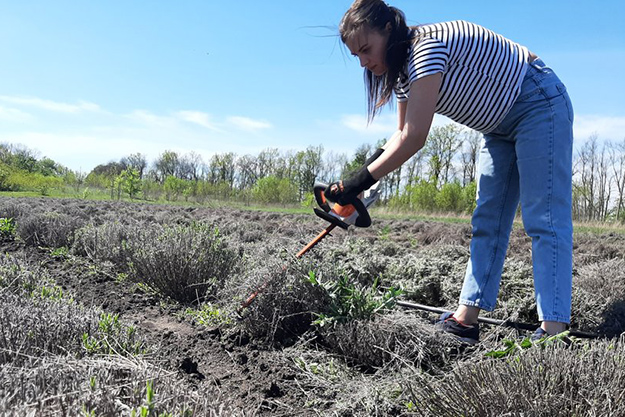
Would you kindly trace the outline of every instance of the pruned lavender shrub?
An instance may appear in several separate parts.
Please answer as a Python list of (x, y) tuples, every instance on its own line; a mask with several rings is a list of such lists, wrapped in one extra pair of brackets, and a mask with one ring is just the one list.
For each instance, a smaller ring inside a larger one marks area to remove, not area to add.
[(502, 274), (499, 293), (496, 307), (491, 316), (500, 319), (507, 319), (538, 324), (538, 317), (536, 307), (532, 265), (518, 260), (508, 258), (505, 262)]
[(450, 306), (457, 301), (469, 254), (467, 249), (459, 246), (439, 246), (437, 247), (426, 247), (415, 253), (408, 254), (402, 257), (395, 258), (391, 261), (383, 278), (384, 282), (396, 285), (404, 291), (406, 298), (416, 302), (436, 306)]
[(424, 222), (418, 221), (413, 223), (412, 227), (406, 230), (408, 234), (412, 235), (418, 245), (422, 245), (426, 246), (433, 245), (445, 245), (468, 246), (471, 236), (471, 226), (463, 224), (452, 224), (426, 221)]
[(23, 366), (31, 362), (31, 357), (35, 358), (44, 355), (63, 355), (67, 354), (81, 356), (84, 352), (82, 341), (82, 336), (97, 330), (97, 313), (87, 310), (75, 304), (46, 300), (35, 300), (14, 294), (4, 293), (0, 300), (0, 363), (15, 366)]
[(345, 239), (344, 243), (338, 247), (324, 248), (320, 250), (321, 254), (319, 258), (321, 262), (331, 262), (341, 266), (345, 273), (351, 276), (358, 284), (371, 286), (374, 282), (384, 276), (388, 268), (394, 261), (394, 257), (401, 253), (402, 249), (393, 243), (385, 240), (381, 242), (370, 242), (361, 238), (355, 239)]
[(76, 231), (75, 240), (71, 249), (74, 254), (87, 257), (94, 261), (104, 260), (112, 262), (121, 268), (125, 268), (128, 261), (129, 251), (129, 246), (128, 242), (131, 236), (135, 236), (139, 231), (137, 227), (128, 226), (118, 222), (107, 222), (99, 226), (89, 225), (83, 227)]
[(69, 247), (73, 241), (75, 231), (84, 224), (78, 219), (66, 214), (52, 212), (45, 212), (22, 217), (17, 223), (16, 234), (27, 244), (33, 246), (39, 246), (49, 248)]
[(215, 227), (204, 223), (194, 223), (188, 226), (155, 226), (138, 229), (128, 241), (128, 259), (131, 273), (134, 279), (146, 284), (167, 297), (185, 303), (205, 301), (213, 296), (217, 287), (222, 286), (239, 267), (240, 255), (236, 250), (231, 249)]
[[(398, 386), (401, 386), (401, 376), (391, 367), (385, 372), (363, 373), (356, 367), (349, 365), (334, 353), (323, 350), (316, 350), (308, 348), (304, 345), (290, 347), (280, 352), (292, 362), (291, 367), (297, 374), (296, 381), (299, 388), (309, 400), (297, 415), (352, 416), (393, 416), (402, 415), (406, 407), (397, 402)], [(408, 375), (418, 371), (407, 366), (405, 370)]]
[[(422, 248), (419, 250), (391, 260), (383, 277), (383, 282), (389, 285), (396, 285), (404, 291), (406, 299), (423, 304), (451, 309), (455, 309), (457, 305), (464, 278), (469, 257), (469, 249), (464, 247), (453, 245), (442, 245)], [(490, 316), (506, 319), (512, 318), (516, 320), (536, 322), (537, 318), (531, 265), (515, 259), (508, 258), (504, 265), (496, 309)]]
[(193, 223), (189, 225), (126, 225), (114, 222), (95, 226), (90, 225), (79, 230), (76, 235), (76, 241), (72, 249), (75, 254), (87, 256), (94, 260), (105, 260), (113, 262), (120, 269), (129, 271), (133, 280), (146, 284), (163, 295), (184, 303), (199, 302), (211, 297), (214, 293), (239, 267), (240, 255), (238, 251), (230, 248), (215, 226), (205, 223)]
[[(53, 289), (57, 286), (48, 276), (42, 267), (38, 265), (32, 266), (26, 258), (5, 254), (0, 257), (0, 294), (4, 295), (10, 293), (30, 297), (34, 296), (43, 291), (44, 294), (51, 294), (42, 289)], [(52, 292), (53, 298), (60, 298), (56, 296), (62, 296), (62, 291), (58, 290)]]
[(612, 259), (625, 259), (625, 234), (611, 233), (599, 235), (598, 234), (580, 233), (574, 236), (574, 266), (579, 267)]
[(3, 218), (12, 219), (16, 220), (29, 211), (26, 204), (21, 203), (17, 200), (9, 199), (11, 200), (4, 200), (0, 201), (0, 217)]
[(0, 363), (15, 366), (22, 366), (41, 356), (52, 355), (69, 355), (78, 357), (89, 354), (117, 352), (123, 354), (136, 354), (142, 350), (142, 342), (137, 337), (132, 327), (124, 325), (115, 316), (105, 314), (93, 308), (86, 308), (75, 303), (62, 292), (41, 269), (30, 267), (27, 261), (6, 255), (0, 259), (0, 335)]
[(513, 358), (499, 359), (484, 358), (476, 362), (460, 361), (453, 370), (440, 377), (435, 377), (425, 374), (415, 374), (415, 378), (406, 384), (411, 409), (419, 415), (432, 417), (457, 416), (600, 416), (625, 416), (625, 403), (622, 396), (625, 391), (624, 340), (618, 342), (602, 341), (587, 343), (576, 343), (570, 348), (558, 343), (521, 350)]
[[(198, 387), (188, 383), (184, 378), (154, 365), (142, 358), (125, 358), (115, 355), (77, 359), (65, 356), (42, 357), (38, 362), (26, 367), (0, 366), (0, 413), (4, 416), (91, 416), (120, 416), (141, 415), (151, 409), (148, 415), (169, 416), (253, 416), (258, 405), (247, 401), (244, 408), (235, 406), (235, 401), (217, 387), (209, 386)], [(151, 406), (148, 408), (148, 382), (151, 389)]]
[(310, 264), (292, 259), (273, 258), (265, 260), (265, 265), (261, 267), (247, 270), (252, 276), (243, 276), (239, 278), (247, 283), (247, 294), (251, 294), (258, 289), (262, 289), (251, 305), (242, 311), (245, 319), (239, 323), (245, 331), (254, 337), (275, 345), (288, 345), (294, 342), (298, 337), (309, 329), (317, 314), (327, 310), (329, 303), (327, 293), (320, 287), (312, 284), (309, 279)]
[(401, 311), (397, 311), (386, 315), (377, 314), (366, 319), (352, 320), (321, 327), (317, 330), (331, 351), (347, 358), (352, 364), (370, 369), (375, 369), (383, 367), (387, 369), (393, 368), (397, 369), (407, 366), (426, 369), (430, 372), (448, 365), (450, 349), (454, 346), (458, 346), (453, 341), (436, 333), (431, 324), (408, 313)]
[(597, 332), (607, 337), (616, 337), (625, 331), (625, 259), (609, 259), (595, 263), (581, 266), (574, 277), (573, 288), (572, 324), (584, 330)]

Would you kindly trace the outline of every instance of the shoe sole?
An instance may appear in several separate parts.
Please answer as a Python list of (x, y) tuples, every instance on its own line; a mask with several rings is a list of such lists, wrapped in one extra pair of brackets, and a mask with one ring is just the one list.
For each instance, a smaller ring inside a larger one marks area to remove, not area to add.
[(479, 341), (471, 338), (461, 337), (451, 334), (451, 335), (459, 341), (466, 344), (471, 345), (475, 345), (480, 342)]

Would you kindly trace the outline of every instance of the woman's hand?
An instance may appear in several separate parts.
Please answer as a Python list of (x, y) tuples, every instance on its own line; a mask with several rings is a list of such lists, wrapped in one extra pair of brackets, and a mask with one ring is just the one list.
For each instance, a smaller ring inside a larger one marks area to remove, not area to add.
[(343, 206), (350, 204), (356, 199), (357, 199), (359, 194), (373, 186), (377, 181), (368, 170), (366, 165), (364, 166), (352, 176), (345, 180), (336, 181), (332, 183), (325, 189), (324, 194), (325, 198), (330, 201), (335, 202)]

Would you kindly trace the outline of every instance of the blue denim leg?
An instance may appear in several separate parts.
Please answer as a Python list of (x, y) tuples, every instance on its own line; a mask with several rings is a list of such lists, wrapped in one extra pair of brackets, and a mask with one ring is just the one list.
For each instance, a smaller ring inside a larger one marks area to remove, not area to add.
[(467, 267), (464, 283), (460, 297), (460, 304), (479, 307), (491, 312), (495, 307), (505, 257), (508, 245), (510, 233), (519, 200), (519, 178), (516, 161), (515, 147), (513, 141), (501, 140), (486, 134), (479, 153), (477, 191), (477, 205), (472, 218), (473, 233), (470, 248), (471, 255)]
[(520, 199), (523, 222), (526, 232), (532, 239), (533, 271), (539, 320), (569, 323), (572, 285), (572, 218), (571, 201), (572, 179), (573, 109), (565, 87), (554, 73), (540, 59), (529, 65), (519, 97), (506, 117), (496, 129), (486, 135), (480, 154), (477, 205), (472, 221), (473, 231), (471, 254), (460, 299), (461, 304), (477, 306), (490, 311), (494, 308), (514, 214)]

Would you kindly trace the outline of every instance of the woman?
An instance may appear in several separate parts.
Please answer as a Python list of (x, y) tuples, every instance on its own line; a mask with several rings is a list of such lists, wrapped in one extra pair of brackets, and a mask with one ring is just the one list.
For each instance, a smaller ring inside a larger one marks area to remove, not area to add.
[(511, 228), (520, 201), (525, 232), (532, 238), (533, 269), (537, 307), (541, 326), (531, 338), (535, 340), (564, 331), (570, 320), (572, 277), (572, 106), (564, 85), (544, 62), (526, 48), (478, 25), (460, 21), (408, 27), (402, 12), (380, 0), (356, 0), (342, 19), (339, 29), (342, 41), (365, 69), (369, 121), (395, 94), (398, 104), (398, 128), (383, 148), (378, 150), (353, 177), (330, 184), (325, 193), (329, 200), (347, 204), (378, 180), (397, 168), (423, 147), (435, 113), (442, 114), (485, 135), (479, 155), (477, 205), (472, 218), (473, 233), (470, 256), (457, 310), (452, 314), (443, 315), (437, 327), (467, 343), (476, 343), (479, 339), (478, 315), (481, 309), (492, 311), (495, 306)]

